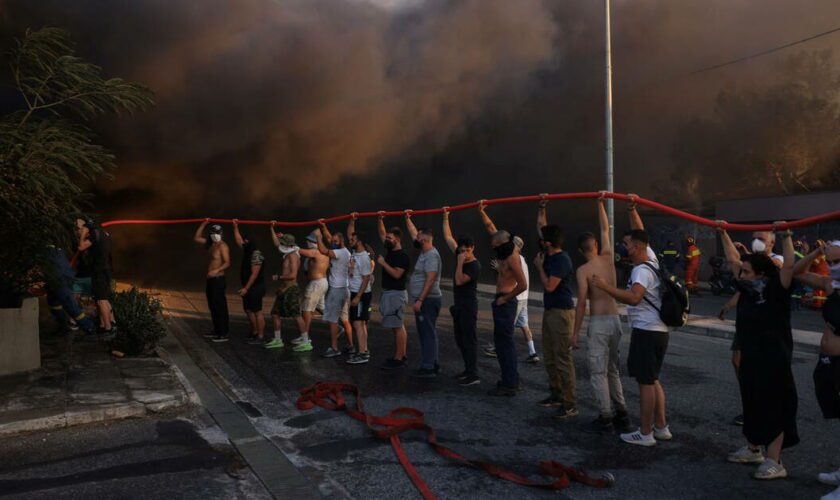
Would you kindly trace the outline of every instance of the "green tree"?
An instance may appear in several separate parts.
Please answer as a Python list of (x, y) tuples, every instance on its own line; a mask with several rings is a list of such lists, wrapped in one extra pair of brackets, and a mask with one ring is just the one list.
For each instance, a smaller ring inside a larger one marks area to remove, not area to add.
[(88, 203), (84, 188), (104, 176), (109, 176), (114, 166), (114, 155), (106, 148), (96, 143), (96, 136), (86, 123), (97, 117), (146, 109), (153, 104), (153, 95), (146, 87), (117, 78), (105, 79), (99, 67), (76, 56), (69, 34), (58, 28), (44, 28), (36, 31), (27, 31), (7, 54), (12, 78), (21, 98), (21, 107), (0, 118), (0, 267), (0, 290), (7, 302), (20, 294), (40, 276), (33, 269), (48, 269), (45, 250), (47, 244), (69, 246), (75, 218)]

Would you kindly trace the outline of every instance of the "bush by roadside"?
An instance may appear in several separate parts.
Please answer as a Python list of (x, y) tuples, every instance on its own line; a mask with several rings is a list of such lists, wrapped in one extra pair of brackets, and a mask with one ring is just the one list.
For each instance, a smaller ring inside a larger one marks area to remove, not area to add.
[(162, 321), (162, 305), (160, 301), (147, 293), (138, 290), (132, 286), (131, 290), (115, 293), (113, 303), (115, 316), (118, 320), (118, 332), (112, 342), (111, 348), (132, 356), (149, 354), (154, 351), (157, 344), (165, 335), (165, 327)]

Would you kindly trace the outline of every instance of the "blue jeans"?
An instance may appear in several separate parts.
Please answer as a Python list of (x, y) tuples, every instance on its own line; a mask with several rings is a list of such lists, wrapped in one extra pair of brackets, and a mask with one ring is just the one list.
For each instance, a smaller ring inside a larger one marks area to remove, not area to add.
[(513, 299), (498, 307), (494, 299), (492, 305), (494, 328), (494, 343), (501, 372), (501, 385), (507, 388), (517, 388), (519, 384), (518, 367), (514, 337), (514, 325), (516, 317), (517, 301)]
[(72, 318), (83, 331), (90, 333), (96, 329), (92, 319), (86, 316), (72, 294), (69, 284), (63, 284), (53, 287), (51, 286), (47, 288), (47, 300), (51, 313), (59, 324), (63, 327), (67, 326), (68, 316)]
[(422, 302), (420, 313), (415, 316), (421, 351), (421, 369), (434, 369), (438, 364), (439, 347), (436, 329), (436, 323), (441, 307), (441, 297), (428, 297)]

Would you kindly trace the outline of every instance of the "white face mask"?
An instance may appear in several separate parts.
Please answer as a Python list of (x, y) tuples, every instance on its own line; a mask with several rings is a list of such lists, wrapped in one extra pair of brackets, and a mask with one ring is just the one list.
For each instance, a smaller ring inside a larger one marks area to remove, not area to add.
[(215, 243), (218, 242), (220, 242), (222, 239), (222, 235), (220, 234), (211, 234), (210, 237), (211, 241)]
[(760, 239), (757, 238), (752, 240), (751, 248), (754, 253), (763, 253), (765, 252), (767, 248), (765, 242)]

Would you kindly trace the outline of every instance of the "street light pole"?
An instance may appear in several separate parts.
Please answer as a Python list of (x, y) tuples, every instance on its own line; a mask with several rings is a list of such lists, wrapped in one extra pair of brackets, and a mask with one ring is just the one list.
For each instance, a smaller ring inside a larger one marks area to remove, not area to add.
[[(611, 57), (611, 35), (610, 12), (610, 0), (604, 0), (605, 14), (605, 114), (606, 142), (606, 191), (612, 192), (614, 188), (613, 163), (613, 141), (612, 118), (612, 80)], [(612, 244), (615, 245), (614, 206), (614, 199), (607, 199), (607, 208), (610, 230), (610, 239)]]

